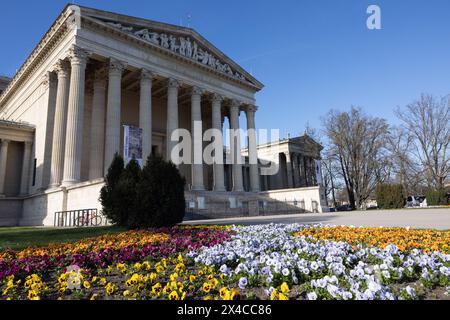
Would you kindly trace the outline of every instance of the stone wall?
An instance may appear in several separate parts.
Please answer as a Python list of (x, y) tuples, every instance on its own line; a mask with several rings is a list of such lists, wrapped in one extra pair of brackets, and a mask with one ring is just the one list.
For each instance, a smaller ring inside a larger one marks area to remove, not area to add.
[(17, 226), (21, 217), (23, 201), (22, 199), (8, 198), (0, 198), (0, 226)]
[(304, 210), (307, 212), (317, 212), (321, 213), (330, 211), (327, 206), (325, 196), (322, 189), (318, 185), (313, 187), (298, 188), (288, 189), (274, 190), (261, 192), (260, 195), (266, 197), (270, 199), (277, 200), (281, 202), (292, 202), (296, 201), (300, 202), (304, 201)]

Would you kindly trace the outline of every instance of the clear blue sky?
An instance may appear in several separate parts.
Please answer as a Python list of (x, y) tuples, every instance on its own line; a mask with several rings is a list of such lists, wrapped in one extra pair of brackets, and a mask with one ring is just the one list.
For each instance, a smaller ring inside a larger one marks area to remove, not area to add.
[[(368, 114), (384, 117), (394, 123), (393, 108), (407, 104), (425, 92), (440, 96), (450, 93), (450, 1), (446, 0), (368, 0), (288, 0), (272, 1), (240, 0), (214, 1), (210, 0), (120, 1), (78, 0), (78, 4), (169, 23), (188, 25), (187, 15), (192, 15), (190, 25), (265, 84), (265, 88), (257, 96), (257, 103), (260, 107), (257, 116), (257, 127), (262, 128), (280, 128), (283, 137), (288, 131), (293, 135), (302, 132), (307, 121), (313, 127), (320, 127), (320, 118), (331, 108), (343, 110), (352, 105), (361, 106)], [(53, 0), (25, 1), (3, 1), (0, 13), (0, 38), (3, 44), (0, 53), (0, 73), (12, 76), (68, 1)], [(382, 13), (382, 30), (367, 30), (366, 25), (366, 9), (369, 4), (380, 5)]]

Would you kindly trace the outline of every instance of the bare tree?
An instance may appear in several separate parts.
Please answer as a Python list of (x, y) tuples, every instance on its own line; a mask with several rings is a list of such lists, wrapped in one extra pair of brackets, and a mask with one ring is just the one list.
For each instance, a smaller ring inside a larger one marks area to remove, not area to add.
[(336, 194), (337, 190), (342, 189), (342, 180), (339, 174), (340, 171), (338, 162), (336, 157), (331, 150), (330, 152), (328, 145), (325, 149), (321, 162), (322, 167), (323, 183), (324, 188), (327, 199), (331, 199), (335, 208), (337, 205), (337, 199)]
[(450, 175), (450, 148), (450, 101), (449, 97), (445, 97), (439, 100), (430, 95), (426, 95), (422, 94), (419, 100), (415, 101), (404, 108), (397, 108), (396, 113), (398, 117), (402, 122), (402, 126), (411, 140), (411, 150), (415, 159), (422, 168), (429, 188), (439, 189), (443, 189), (447, 180)]
[(365, 202), (373, 193), (377, 184), (384, 181), (388, 175), (387, 168), (387, 163), (388, 159), (387, 154), (386, 144), (389, 127), (385, 119), (367, 116), (358, 108), (352, 107), (349, 112), (342, 112), (331, 110), (327, 115), (323, 121), (325, 129), (330, 145), (330, 151), (336, 158), (339, 164), (340, 172), (344, 181), (350, 205), (354, 208), (362, 208)]
[(408, 195), (419, 194), (423, 193), (423, 186), (425, 181), (422, 167), (417, 164), (412, 153), (412, 147), (413, 139), (403, 127), (392, 127), (389, 137), (388, 147), (391, 157), (390, 157), (392, 173), (393, 175), (392, 180), (397, 183), (401, 184)]

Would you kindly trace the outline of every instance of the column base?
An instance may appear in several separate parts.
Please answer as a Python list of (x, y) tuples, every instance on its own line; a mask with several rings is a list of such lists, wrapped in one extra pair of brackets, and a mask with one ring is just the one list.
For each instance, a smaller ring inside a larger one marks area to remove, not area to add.
[(48, 185), (47, 189), (56, 189), (62, 186), (60, 185), (62, 184), (55, 183), (53, 184)]
[(194, 188), (194, 185), (191, 189), (191, 191), (205, 191), (205, 188), (201, 186), (195, 186)]
[(213, 191), (218, 192), (226, 192), (226, 191), (225, 187), (219, 187), (217, 188), (213, 188)]
[(61, 185), (58, 187), (69, 187), (76, 184), (80, 182), (79, 180), (65, 180), (67, 181), (62, 181)]

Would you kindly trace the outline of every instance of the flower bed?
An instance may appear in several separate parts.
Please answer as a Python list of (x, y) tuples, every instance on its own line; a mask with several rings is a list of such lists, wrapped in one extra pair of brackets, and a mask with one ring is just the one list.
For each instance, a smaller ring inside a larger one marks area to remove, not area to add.
[[(111, 239), (98, 242), (96, 251), (77, 250), (84, 245), (74, 245), (70, 251), (63, 249), (63, 255), (55, 254), (49, 247), (46, 252), (30, 250), (3, 255), (0, 265), (0, 289), (2, 299), (174, 299), (277, 299), (408, 299), (447, 298), (450, 284), (450, 255), (439, 251), (429, 252), (407, 248), (402, 250), (391, 244), (383, 248), (313, 238), (311, 234), (305, 235), (301, 232), (310, 232), (312, 228), (296, 224), (286, 225), (271, 225), (225, 228), (177, 228), (142, 232), (139, 237), (132, 232), (116, 236), (119, 240)], [(108, 240), (118, 244), (114, 248), (107, 247)], [(87, 241), (87, 248), (92, 249)]]
[(426, 252), (440, 251), (446, 253), (450, 253), (450, 231), (422, 230), (418, 230), (407, 228), (383, 228), (357, 227), (337, 226), (335, 227), (317, 227), (305, 228), (297, 233), (297, 236), (312, 236), (314, 239), (321, 240), (344, 241), (354, 245), (363, 244), (367, 246), (375, 246), (380, 248), (384, 248), (391, 244), (395, 244), (401, 251), (405, 251), (413, 249), (419, 249)]

